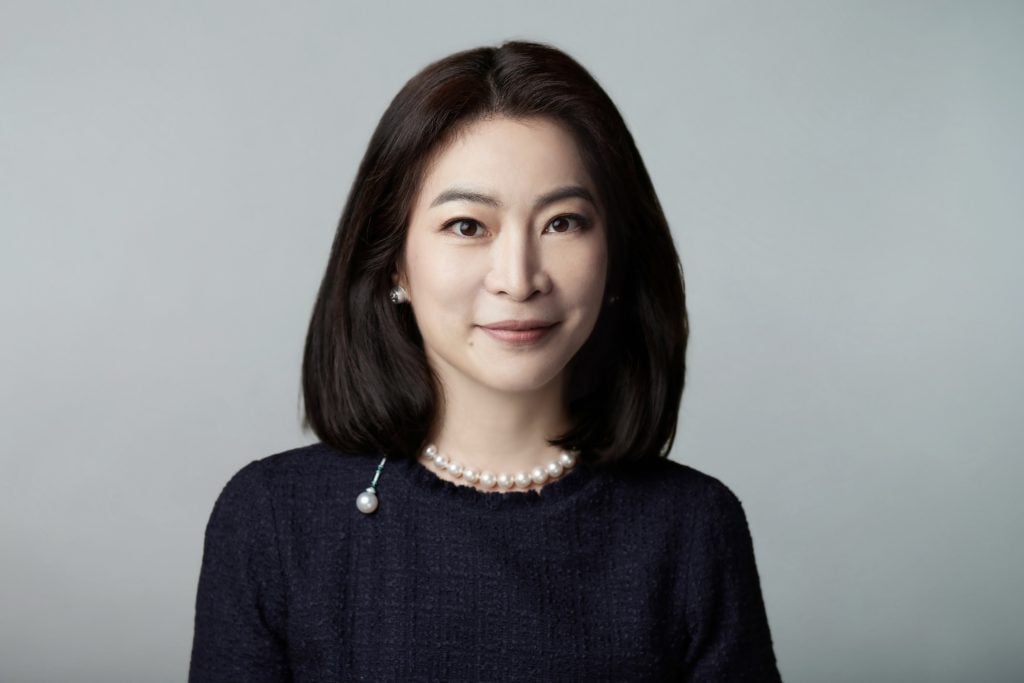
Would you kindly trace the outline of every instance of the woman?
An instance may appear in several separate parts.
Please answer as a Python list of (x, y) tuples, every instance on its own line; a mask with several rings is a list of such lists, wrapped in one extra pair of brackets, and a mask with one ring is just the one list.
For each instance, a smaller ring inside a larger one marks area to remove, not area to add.
[(320, 442), (253, 461), (229, 480), (210, 514), (198, 591), (190, 681), (458, 680), (779, 680), (747, 522), (740, 502), (721, 481), (665, 457), (673, 443), (684, 378), (688, 330), (682, 274), (665, 216), (629, 131), (607, 94), (579, 64), (553, 47), (519, 41), (457, 53), (428, 66), (401, 89), (375, 130), (344, 209), (308, 330), (303, 369), (306, 421)]

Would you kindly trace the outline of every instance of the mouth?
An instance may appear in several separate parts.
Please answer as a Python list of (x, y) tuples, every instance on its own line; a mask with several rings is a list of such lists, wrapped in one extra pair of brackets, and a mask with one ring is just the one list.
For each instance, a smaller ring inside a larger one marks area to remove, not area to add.
[(535, 344), (548, 337), (560, 323), (553, 323), (517, 329), (506, 329), (484, 326), (479, 327), (493, 338), (507, 344), (518, 346)]

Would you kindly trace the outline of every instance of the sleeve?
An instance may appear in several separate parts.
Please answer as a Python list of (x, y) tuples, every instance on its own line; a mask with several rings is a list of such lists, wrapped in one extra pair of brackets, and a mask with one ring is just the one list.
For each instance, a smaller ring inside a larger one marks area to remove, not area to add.
[(781, 682), (776, 660), (747, 520), (741, 503), (731, 490), (717, 480), (697, 513), (698, 523), (690, 541), (687, 576), (687, 617), (689, 641), (685, 659), (686, 681), (736, 681)]
[(194, 632), (188, 681), (192, 683), (239, 681), (272, 683), (290, 681), (284, 636), (286, 602), (270, 494), (258, 461), (253, 461), (236, 473), (225, 486), (215, 502), (207, 525), (195, 607)]

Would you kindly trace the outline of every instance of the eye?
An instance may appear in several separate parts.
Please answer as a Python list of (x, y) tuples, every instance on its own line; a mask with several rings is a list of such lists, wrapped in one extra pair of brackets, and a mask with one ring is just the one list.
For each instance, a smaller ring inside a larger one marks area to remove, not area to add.
[[(556, 217), (548, 223), (548, 227), (557, 226), (552, 232), (559, 233), (565, 233), (583, 230), (589, 227), (589, 220), (584, 216), (577, 214), (565, 214)], [(467, 238), (478, 237), (477, 233), (471, 234), (464, 233), (464, 226), (468, 226), (473, 230), (483, 227), (477, 220), (466, 218), (457, 218), (449, 221), (443, 225), (443, 231), (451, 231), (458, 236)], [(577, 228), (570, 228), (573, 222), (577, 224)]]
[[(586, 229), (589, 225), (587, 218), (578, 214), (566, 214), (557, 217), (551, 221), (548, 225), (551, 226), (558, 224), (564, 225), (568, 222), (575, 221), (579, 227), (575, 230), (581, 230)], [(570, 232), (574, 231), (567, 228), (565, 229), (557, 229), (553, 232), (563, 233), (566, 232)]]
[(443, 228), (446, 230), (454, 226), (455, 234), (464, 237), (473, 237), (476, 235), (469, 235), (462, 233), (460, 225), (463, 224), (467, 224), (474, 227), (480, 227), (480, 224), (476, 220), (465, 218), (456, 218), (444, 224)]

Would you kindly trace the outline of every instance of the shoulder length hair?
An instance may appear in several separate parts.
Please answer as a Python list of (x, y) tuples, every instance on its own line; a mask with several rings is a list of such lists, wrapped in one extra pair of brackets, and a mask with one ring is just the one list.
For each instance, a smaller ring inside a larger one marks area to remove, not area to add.
[(387, 108), (371, 137), (343, 209), (308, 328), (302, 366), (303, 428), (311, 428), (320, 440), (346, 453), (382, 453), (391, 457), (415, 457), (423, 446), (444, 398), (440, 382), (427, 362), (418, 328), (408, 305), (397, 306), (389, 300), (392, 276), (403, 248), (411, 207), (430, 159), (469, 123), (488, 117), (546, 117), (560, 124), (574, 137), (604, 213), (609, 260), (604, 303), (593, 332), (569, 364), (568, 410), (573, 426), (548, 444), (581, 451), (582, 460), (600, 466), (656, 455), (667, 456), (673, 442), (684, 383), (688, 324), (682, 268), (666, 219), (635, 143), (617, 108), (589, 72), (564, 52), (541, 42), (510, 41), (497, 46), (464, 50), (429, 64), (406, 83)]

